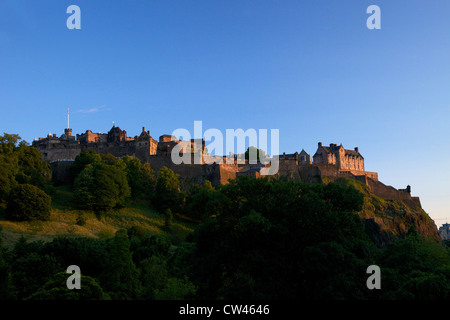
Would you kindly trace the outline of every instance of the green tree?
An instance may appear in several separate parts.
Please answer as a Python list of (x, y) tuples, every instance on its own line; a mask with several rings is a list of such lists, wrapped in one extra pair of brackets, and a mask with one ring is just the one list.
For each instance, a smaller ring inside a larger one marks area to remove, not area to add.
[(2, 239), (1, 235), (2, 231), (2, 227), (0, 225), (0, 301), (2, 300), (6, 300), (13, 299), (14, 297), (13, 290), (11, 284), (11, 273), (8, 265), (5, 259), (4, 258), (4, 253), (6, 250), (2, 245)]
[(26, 142), (21, 140), (21, 137), (17, 134), (12, 134), (4, 133), (3, 136), (0, 136), (0, 153), (7, 154), (14, 152), (15, 148), (19, 146), (20, 145), (27, 145), (27, 143)]
[(169, 278), (164, 288), (160, 290), (159, 289), (155, 290), (155, 300), (184, 300), (192, 298), (196, 292), (197, 289), (194, 284), (187, 279)]
[(136, 299), (140, 294), (142, 289), (139, 277), (139, 272), (134, 263), (132, 257), (130, 250), (130, 244), (126, 230), (122, 229), (117, 231), (115, 236), (110, 244), (107, 267), (101, 278), (101, 282), (104, 289), (108, 292), (112, 299), (117, 300), (123, 300)]
[(16, 134), (5, 134), (0, 137), (0, 201), (5, 200), (11, 190), (19, 184), (32, 184), (50, 193), (51, 189), (51, 172), (49, 164), (44, 161), (41, 153), (36, 148), (31, 147)]
[(60, 272), (51, 277), (45, 284), (34, 293), (24, 300), (109, 300), (109, 296), (105, 293), (97, 281), (92, 277), (81, 275), (81, 280), (80, 278), (82, 289), (80, 290), (71, 290), (67, 288), (66, 281), (70, 275), (64, 272)]
[(189, 193), (186, 198), (186, 202), (184, 210), (184, 214), (189, 217), (193, 219), (199, 220), (203, 220), (213, 215), (218, 215), (222, 212), (227, 199), (220, 191), (214, 189), (210, 181), (206, 180), (203, 185), (194, 185), (191, 189)]
[(139, 159), (133, 158), (129, 156), (125, 156), (117, 162), (123, 162), (125, 171), (127, 175), (128, 182), (130, 186), (132, 195), (134, 197), (143, 197), (150, 198), (153, 194), (156, 182), (154, 171), (148, 163), (143, 164)]
[(249, 160), (251, 156), (253, 160), (255, 158), (255, 156), (258, 161), (264, 159), (266, 155), (264, 150), (256, 148), (257, 147), (250, 146), (245, 152), (245, 159), (248, 160)]
[(140, 264), (141, 276), (141, 280), (143, 287), (141, 298), (149, 300), (155, 299), (155, 290), (162, 290), (165, 286), (167, 282), (168, 274), (166, 260), (160, 256), (154, 255), (149, 258), (142, 260)]
[(110, 165), (103, 163), (95, 163), (87, 166), (77, 177), (75, 181), (74, 201), (77, 207), (85, 209), (89, 209), (93, 210), (97, 213), (105, 212), (115, 207), (123, 205), (125, 200), (130, 196), (130, 190), (125, 172), (115, 165)]
[(385, 249), (377, 262), (378, 265), (383, 266), (383, 285), (382, 298), (389, 299), (416, 299), (420, 300), (429, 299), (445, 299), (450, 296), (450, 287), (447, 285), (450, 280), (450, 258), (447, 250), (439, 243), (427, 240), (419, 234), (412, 228), (405, 238), (394, 241)]
[(77, 265), (81, 267), (82, 274), (96, 278), (103, 273), (105, 268), (107, 268), (107, 261), (108, 255), (106, 242), (101, 240), (87, 237), (69, 237), (64, 236), (55, 238), (50, 242), (46, 242), (42, 250), (43, 253), (55, 257), (61, 266)]
[(72, 182), (76, 180), (77, 176), (90, 164), (102, 163), (102, 159), (101, 155), (94, 151), (92, 150), (88, 150), (90, 151), (85, 151), (81, 153), (76, 157), (74, 162), (71, 166), (69, 172), (69, 176)]
[(18, 299), (23, 299), (29, 296), (38, 290), (42, 286), (56, 273), (63, 269), (62, 268), (54, 257), (44, 254), (40, 254), (40, 252), (30, 252), (16, 258), (11, 265), (12, 274), (11, 281), (16, 293)]
[(18, 159), (16, 155), (10, 154), (0, 153), (0, 201), (5, 200), (12, 189), (18, 184), (15, 178), (19, 171), (18, 163)]
[(164, 167), (159, 171), (156, 185), (155, 192), (153, 199), (155, 205), (160, 212), (164, 213), (167, 208), (170, 208), (172, 212), (179, 213), (181, 212), (184, 201), (184, 193), (180, 189), (180, 185), (179, 176), (170, 169), (166, 167)]
[(7, 203), (6, 214), (6, 219), (17, 221), (36, 220), (49, 220), (51, 211), (51, 197), (35, 186), (26, 184), (16, 186), (11, 192)]
[(165, 211), (164, 215), (165, 215), (164, 225), (164, 229), (167, 231), (170, 231), (172, 225), (173, 215), (173, 214), (170, 208), (167, 208)]
[(39, 150), (33, 147), (22, 145), (15, 149), (18, 157), (19, 172), (16, 176), (17, 183), (26, 184), (31, 184), (41, 188), (43, 188), (51, 183), (51, 169), (49, 164), (43, 160), (43, 157)]
[[(345, 299), (366, 297), (365, 278), (365, 268), (375, 261), (377, 251), (365, 232), (364, 226), (356, 212), (361, 207), (359, 202), (351, 203), (355, 195), (344, 186), (326, 185), (315, 185), (265, 178), (256, 179), (248, 177), (240, 177), (217, 189), (227, 199), (223, 201), (221, 213), (204, 221), (194, 233), (193, 239), (196, 244), (196, 249), (193, 254), (192, 280), (198, 285), (198, 298), (225, 299), (299, 299), (313, 296), (318, 299), (336, 296)], [(318, 290), (316, 285), (324, 275), (337, 281), (330, 282), (326, 290)], [(347, 270), (342, 276), (336, 270)]]

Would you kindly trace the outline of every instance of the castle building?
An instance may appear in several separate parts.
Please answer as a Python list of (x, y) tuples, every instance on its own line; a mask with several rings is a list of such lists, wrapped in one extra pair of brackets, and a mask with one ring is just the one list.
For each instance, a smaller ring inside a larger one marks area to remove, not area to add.
[(54, 134), (50, 134), (45, 138), (40, 138), (32, 142), (32, 146), (36, 147), (43, 155), (44, 160), (48, 162), (66, 160), (74, 160), (81, 152), (91, 150), (105, 154), (109, 153), (117, 157), (121, 157), (127, 155), (135, 157), (144, 162), (148, 161), (149, 157), (157, 154), (157, 150), (158, 142), (150, 136), (150, 132), (143, 127), (140, 135), (133, 137), (127, 137), (127, 132), (114, 125), (108, 133), (94, 133), (89, 129), (83, 134), (77, 134), (75, 138), (72, 134), (72, 129), (65, 129), (64, 134), (59, 137)]
[(338, 173), (342, 175), (366, 176), (374, 180), (378, 180), (378, 174), (375, 172), (369, 172), (365, 170), (364, 163), (364, 157), (359, 152), (359, 148), (355, 146), (354, 150), (345, 149), (342, 145), (332, 144), (328, 146), (323, 146), (321, 142), (318, 142), (318, 147), (313, 157), (313, 163), (317, 165), (332, 165), (337, 168)]
[[(84, 133), (73, 136), (70, 128), (65, 129), (63, 134), (59, 137), (49, 133), (47, 137), (37, 139), (32, 143), (42, 154), (45, 161), (51, 163), (64, 161), (68, 162), (73, 161), (82, 152), (92, 150), (102, 154), (111, 154), (116, 157), (130, 156), (149, 163), (156, 170), (166, 166), (180, 173), (180, 177), (184, 176), (195, 179), (208, 177), (219, 184), (227, 182), (229, 178), (235, 178), (239, 173), (258, 176), (261, 168), (268, 165), (259, 163), (252, 164), (243, 158), (234, 156), (231, 160), (224, 156), (211, 156), (205, 147), (205, 139), (193, 139), (189, 141), (177, 140), (176, 136), (165, 134), (160, 136), (157, 142), (143, 126), (139, 136), (128, 137), (127, 132), (114, 125), (107, 133), (95, 133), (89, 130)], [(342, 145), (331, 144), (325, 147), (319, 141), (317, 150), (312, 158), (303, 148), (300, 153), (278, 155), (279, 169), (277, 175), (297, 179), (302, 171), (302, 177), (318, 175), (336, 178), (341, 177), (358, 177), (363, 180), (367, 178), (378, 181), (378, 173), (365, 171), (364, 160), (357, 147), (353, 150), (345, 149)], [(172, 162), (171, 155), (175, 147), (180, 154), (191, 154), (192, 159), (200, 157), (200, 161), (191, 161), (195, 164), (176, 165)], [(64, 165), (55, 163), (55, 167)], [(216, 166), (211, 167), (214, 162)]]
[(364, 159), (359, 152), (358, 147), (356, 147), (352, 150), (344, 149), (341, 143), (338, 147), (336, 144), (331, 144), (328, 146), (324, 146), (319, 141), (317, 150), (313, 157), (314, 163), (319, 164), (332, 164), (337, 166), (339, 170), (344, 171), (357, 171), (364, 172)]
[[(180, 176), (180, 181), (195, 181), (201, 183), (208, 179), (214, 186), (228, 183), (229, 179), (234, 179), (239, 176), (264, 177), (261, 173), (262, 167), (269, 167), (268, 163), (251, 163), (243, 157), (237, 155), (227, 156), (212, 156), (205, 147), (205, 141), (201, 139), (192, 139), (188, 141), (182, 141), (171, 135), (162, 135), (157, 142), (143, 126), (140, 136), (128, 137), (127, 132), (114, 125), (107, 133), (94, 133), (89, 130), (82, 134), (72, 135), (72, 129), (67, 128), (61, 136), (49, 133), (47, 137), (37, 139), (31, 144), (42, 153), (44, 160), (51, 164), (53, 178), (58, 181), (67, 181), (70, 167), (77, 156), (82, 152), (91, 150), (103, 154), (111, 154), (116, 157), (131, 156), (149, 164), (157, 172), (164, 167), (168, 167)], [(331, 144), (325, 147), (319, 141), (317, 150), (312, 158), (305, 150), (291, 154), (281, 154), (271, 160), (278, 158), (278, 169), (273, 177), (284, 177), (288, 179), (307, 181), (315, 181), (325, 183), (344, 177), (358, 180), (368, 185), (374, 194), (385, 199), (408, 201), (416, 205), (421, 206), (419, 198), (411, 196), (411, 187), (397, 190), (378, 181), (378, 173), (365, 171), (364, 160), (357, 147), (353, 150), (345, 149), (342, 145)], [(180, 155), (190, 154), (192, 162), (188, 163), (175, 164), (171, 156), (175, 146)], [(270, 160), (270, 156), (266, 156), (266, 160)]]

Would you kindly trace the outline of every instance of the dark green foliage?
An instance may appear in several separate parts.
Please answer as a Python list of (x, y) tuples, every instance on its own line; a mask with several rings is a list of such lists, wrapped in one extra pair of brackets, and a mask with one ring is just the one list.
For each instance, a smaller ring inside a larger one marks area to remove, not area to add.
[(97, 152), (90, 150), (91, 151), (86, 151), (81, 153), (76, 157), (74, 162), (71, 166), (70, 168), (69, 175), (71, 181), (75, 181), (75, 180), (80, 173), (90, 164), (101, 163), (102, 161), (102, 157)]
[(265, 151), (261, 149), (255, 148), (257, 147), (250, 146), (245, 152), (245, 159), (248, 160), (252, 157), (252, 160), (258, 160), (258, 161), (265, 158)]
[(170, 169), (166, 167), (163, 167), (158, 174), (153, 201), (155, 205), (159, 212), (164, 213), (169, 207), (173, 213), (180, 213), (182, 209), (184, 203), (185, 195), (180, 189), (180, 185), (179, 176)]
[(146, 236), (144, 237), (132, 237), (130, 240), (130, 249), (133, 253), (133, 260), (135, 265), (139, 265), (144, 260), (153, 256), (167, 257), (170, 245), (165, 239), (161, 239), (157, 237), (153, 236)]
[(164, 221), (164, 228), (166, 231), (170, 231), (171, 225), (172, 227), (173, 214), (170, 208), (167, 208), (165, 211), (164, 216), (165, 214)]
[(115, 207), (123, 205), (125, 200), (130, 196), (130, 190), (125, 172), (119, 167), (115, 165), (110, 165), (101, 162), (87, 165), (80, 173), (75, 180), (74, 203), (80, 208), (93, 210), (98, 213), (107, 211)]
[(148, 232), (144, 227), (140, 226), (133, 226), (127, 230), (127, 234), (130, 239), (134, 237), (141, 239), (145, 238), (148, 234)]
[(391, 299), (409, 299), (426, 300), (445, 299), (449, 297), (450, 291), (450, 259), (449, 252), (441, 244), (423, 239), (416, 231), (412, 230), (406, 237), (390, 244), (379, 259), (379, 265), (384, 269), (383, 285), (386, 290), (383, 290), (382, 298)]
[(68, 289), (66, 283), (67, 279), (70, 275), (63, 272), (55, 275), (36, 292), (24, 300), (108, 300), (109, 297), (103, 290), (95, 279), (91, 277), (81, 275), (81, 290), (76, 289), (72, 290)]
[(13, 290), (11, 284), (11, 271), (9, 270), (9, 266), (4, 257), (6, 251), (7, 250), (1, 247), (2, 242), (1, 239), (1, 234), (2, 228), (0, 225), (0, 301), (2, 300), (6, 300), (13, 299), (14, 295)]
[(15, 261), (11, 264), (12, 276), (12, 285), (19, 300), (27, 297), (38, 290), (42, 286), (56, 273), (61, 271), (63, 269), (54, 257), (49, 255), (39, 253), (39, 251), (30, 251), (25, 254), (17, 255)]
[[(323, 275), (331, 288), (338, 287), (343, 290), (340, 294), (340, 298), (360, 298), (365, 290), (364, 272), (366, 267), (371, 264), (373, 257), (370, 253), (376, 250), (364, 231), (364, 226), (355, 212), (360, 208), (360, 201), (352, 201), (358, 198), (354, 191), (338, 185), (311, 185), (275, 180), (241, 177), (218, 189), (228, 198), (223, 203), (223, 210), (221, 214), (204, 222), (196, 232), (194, 239), (197, 244), (197, 248), (194, 271), (200, 297), (234, 299), (291, 299), (312, 296), (316, 298), (330, 298), (334, 289), (321, 291), (315, 288), (313, 280)], [(355, 270), (360, 270), (359, 276), (355, 278)], [(352, 199), (338, 199), (343, 196)], [(331, 260), (326, 260), (329, 253)]]
[(194, 284), (187, 279), (169, 278), (166, 283), (164, 288), (160, 290), (155, 290), (155, 300), (182, 300), (191, 299), (195, 294), (197, 289)]
[(162, 290), (166, 284), (168, 276), (166, 261), (164, 258), (156, 255), (154, 255), (149, 258), (145, 259), (140, 262), (141, 277), (141, 281), (144, 289), (141, 295), (141, 298), (149, 300), (155, 299), (155, 292), (158, 290)]
[(140, 295), (142, 288), (139, 279), (139, 271), (136, 267), (133, 261), (130, 249), (130, 243), (125, 230), (122, 229), (117, 231), (109, 246), (108, 264), (104, 273), (100, 277), (100, 281), (105, 291), (109, 293), (112, 299), (117, 300), (117, 299), (124, 300), (136, 299)]
[(67, 267), (70, 265), (76, 265), (80, 266), (82, 274), (94, 277), (98, 277), (107, 266), (108, 253), (104, 242), (96, 239), (86, 238), (80, 238), (58, 237), (44, 246), (42, 250), (43, 253), (55, 257), (60, 265)]
[(39, 220), (50, 220), (51, 204), (51, 197), (39, 188), (29, 184), (20, 184), (11, 191), (7, 201), (6, 216), (7, 219), (16, 221)]
[(51, 172), (50, 165), (43, 160), (42, 155), (36, 148), (27, 146), (22, 146), (17, 149), (18, 162), (19, 166), (19, 172), (16, 176), (17, 183), (27, 184), (31, 184), (43, 188), (51, 182)]
[(141, 161), (135, 158), (131, 158), (130, 156), (126, 156), (121, 159), (117, 161), (120, 162), (119, 166), (123, 167), (126, 173), (129, 185), (131, 189), (132, 196), (135, 197), (151, 198), (154, 192), (156, 181), (155, 175), (153, 170), (148, 163), (142, 164)]
[(5, 133), (0, 138), (0, 202), (6, 199), (10, 191), (19, 184), (31, 184), (38, 187), (47, 192), (51, 193), (51, 174), (50, 165), (44, 161), (40, 152), (36, 148), (31, 147), (16, 134), (9, 134)]
[(189, 193), (186, 198), (186, 204), (184, 210), (184, 215), (196, 220), (203, 220), (210, 216), (215, 215), (219, 215), (222, 211), (227, 199), (222, 193), (216, 190), (212, 186), (210, 181), (206, 180), (203, 185), (194, 185), (191, 189)]
[(0, 201), (5, 200), (12, 189), (18, 184), (15, 177), (18, 172), (18, 161), (17, 157), (14, 157), (0, 153)]

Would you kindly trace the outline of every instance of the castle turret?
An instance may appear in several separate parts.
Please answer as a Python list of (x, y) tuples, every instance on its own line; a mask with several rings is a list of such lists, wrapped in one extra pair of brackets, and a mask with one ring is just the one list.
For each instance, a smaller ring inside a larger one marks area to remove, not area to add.
[(64, 133), (67, 137), (71, 137), (72, 135), (72, 129), (68, 128), (66, 129), (64, 129)]

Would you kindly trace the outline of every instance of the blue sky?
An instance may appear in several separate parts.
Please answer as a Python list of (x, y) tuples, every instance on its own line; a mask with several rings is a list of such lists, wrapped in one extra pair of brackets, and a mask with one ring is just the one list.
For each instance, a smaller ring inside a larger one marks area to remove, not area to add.
[[(0, 8), (0, 132), (18, 133), (29, 142), (50, 132), (60, 135), (66, 126), (67, 107), (71, 108), (71, 126), (75, 134), (87, 131), (108, 132), (113, 121), (131, 136), (137, 135), (144, 125), (155, 139), (178, 128), (193, 130), (193, 120), (203, 120), (203, 129), (280, 129), (280, 152), (292, 153), (303, 149), (314, 155), (318, 142), (343, 144), (349, 150), (357, 146), (365, 158), (366, 170), (378, 172), (380, 180), (397, 188), (412, 186), (412, 194), (420, 196), (424, 208), (439, 225), (450, 219), (449, 123), (450, 119), (450, 2), (446, 0), (427, 1), (335, 0), (305, 1), (202, 0), (171, 1), (117, 0), (112, 1), (50, 0), (31, 1), (1, 0)], [(381, 7), (381, 30), (368, 30), (366, 8), (372, 3)], [(73, 3), (81, 8), (81, 30), (68, 30), (66, 8)]]

